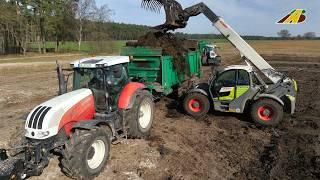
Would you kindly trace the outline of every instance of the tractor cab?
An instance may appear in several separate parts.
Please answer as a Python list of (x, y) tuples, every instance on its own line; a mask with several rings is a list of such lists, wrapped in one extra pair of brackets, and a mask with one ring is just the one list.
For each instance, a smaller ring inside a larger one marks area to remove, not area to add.
[(213, 97), (217, 100), (229, 101), (233, 100), (238, 97), (239, 97), (249, 90), (249, 88), (252, 84), (253, 80), (252, 79), (252, 74), (253, 70), (252, 67), (248, 66), (230, 66), (219, 72), (217, 72), (215, 78), (212, 79), (210, 83), (210, 90), (212, 93)]
[(106, 112), (113, 111), (117, 108), (117, 104), (119, 97), (120, 93), (129, 81), (127, 69), (127, 65), (129, 62), (129, 56), (97, 56), (78, 60), (71, 63), (71, 66), (73, 70), (73, 84), (72, 89), (73, 91), (84, 88), (90, 89), (93, 93), (96, 110), (99, 112)]
[(204, 46), (202, 50), (202, 64), (205, 65), (213, 65), (215, 66), (220, 65), (221, 61), (221, 56), (218, 55), (217, 48), (219, 48), (215, 45), (210, 45), (208, 44)]
[(230, 66), (217, 73), (215, 77), (209, 83), (209, 90), (211, 94), (213, 101), (214, 109), (218, 111), (226, 112), (230, 112), (243, 113), (246, 105), (244, 99), (251, 99), (259, 90), (261, 84), (258, 77), (253, 70), (253, 67), (249, 66), (239, 65)]

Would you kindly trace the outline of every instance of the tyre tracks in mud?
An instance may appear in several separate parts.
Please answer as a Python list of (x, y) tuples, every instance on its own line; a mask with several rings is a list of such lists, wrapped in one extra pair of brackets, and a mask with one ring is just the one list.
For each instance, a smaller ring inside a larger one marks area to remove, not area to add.
[[(320, 179), (320, 96), (320, 68), (310, 68), (310, 64), (317, 66), (319, 63), (320, 65), (320, 58), (314, 58), (319, 60), (319, 61), (305, 62), (292, 62), (293, 57), (288, 57), (289, 61), (282, 61), (286, 58), (277, 59), (273, 57), (276, 63), (277, 69), (285, 70), (289, 77), (296, 79), (299, 87), (296, 114), (292, 116), (287, 115), (286, 119), (279, 127), (268, 129), (271, 133), (270, 143), (264, 147), (264, 151), (260, 155), (259, 162), (250, 167), (246, 170), (247, 178), (276, 179)], [(296, 69), (303, 69), (297, 72)]]

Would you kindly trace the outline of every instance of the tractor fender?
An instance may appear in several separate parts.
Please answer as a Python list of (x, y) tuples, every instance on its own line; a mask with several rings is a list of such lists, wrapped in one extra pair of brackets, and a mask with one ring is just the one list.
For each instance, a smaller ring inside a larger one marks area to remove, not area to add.
[(99, 120), (93, 119), (95, 120), (90, 120), (80, 121), (73, 125), (72, 130), (79, 129), (91, 130), (92, 129), (98, 126), (105, 125), (103, 126), (108, 126), (110, 129), (112, 133), (112, 139), (115, 136), (116, 132), (115, 127), (113, 126), (115, 126), (112, 120)]
[(127, 84), (122, 91), (119, 97), (118, 104), (118, 108), (124, 110), (132, 108), (134, 102), (137, 95), (138, 91), (146, 88), (144, 84), (135, 82), (131, 82)]
[(270, 94), (261, 94), (257, 96), (256, 95), (255, 100), (257, 100), (261, 98), (266, 98), (274, 100), (283, 106), (285, 105), (283, 101), (278, 97), (274, 95)]
[(210, 96), (209, 88), (209, 84), (207, 83), (201, 83), (197, 85), (194, 87), (195, 88), (189, 90), (188, 93), (188, 94), (193, 93), (199, 93), (204, 95), (208, 97)]
[(206, 96), (208, 96), (208, 94), (205, 90), (201, 89), (193, 89), (189, 91), (188, 94), (194, 93), (198, 93), (202, 94)]

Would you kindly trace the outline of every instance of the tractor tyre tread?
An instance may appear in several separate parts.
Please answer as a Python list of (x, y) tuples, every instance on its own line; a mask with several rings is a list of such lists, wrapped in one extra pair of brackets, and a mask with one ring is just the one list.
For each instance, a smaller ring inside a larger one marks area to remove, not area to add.
[[(204, 116), (209, 112), (210, 108), (210, 103), (208, 98), (204, 95), (200, 93), (190, 93), (184, 98), (183, 103), (183, 107), (186, 113), (195, 118), (200, 118)], [(200, 112), (193, 112), (189, 107), (189, 101), (192, 99), (196, 99), (201, 102), (203, 107), (202, 108)]]
[[(73, 179), (93, 179), (99, 175), (102, 172), (106, 165), (107, 161), (109, 157), (110, 147), (111, 146), (109, 134), (103, 129), (98, 127), (90, 130), (84, 130), (76, 129), (74, 133), (71, 136), (69, 140), (65, 143), (65, 147), (62, 152), (62, 157), (60, 163), (61, 168), (64, 173), (69, 177)], [(97, 138), (101, 138), (104, 140), (107, 150), (103, 161), (97, 169), (99, 169), (93, 172), (89, 170), (85, 159), (86, 155), (86, 150), (90, 149), (91, 143)]]
[[(145, 90), (143, 90), (139, 92), (138, 93), (132, 108), (127, 112), (126, 111), (125, 119), (126, 117), (128, 135), (129, 137), (134, 139), (136, 138), (140, 139), (141, 138), (147, 138), (150, 134), (150, 129), (151, 129), (154, 117), (154, 104), (152, 95), (149, 91)], [(148, 100), (151, 106), (151, 120), (148, 127), (144, 130), (140, 126), (138, 120), (139, 122), (139, 109), (142, 102), (145, 98), (148, 98)]]
[[(250, 112), (252, 120), (256, 123), (265, 126), (275, 126), (279, 124), (282, 121), (284, 112), (283, 107), (283, 106), (274, 100), (270, 99), (258, 99), (251, 107), (251, 112)], [(260, 119), (258, 113), (258, 108), (262, 106), (268, 106), (272, 108), (274, 114), (271, 120), (265, 121)]]

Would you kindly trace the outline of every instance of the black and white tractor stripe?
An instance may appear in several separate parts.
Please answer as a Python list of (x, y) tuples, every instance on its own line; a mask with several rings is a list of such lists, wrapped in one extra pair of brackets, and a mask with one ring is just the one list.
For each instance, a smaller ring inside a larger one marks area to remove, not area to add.
[(28, 128), (38, 129), (42, 129), (43, 122), (44, 118), (48, 112), (51, 108), (52, 107), (40, 106), (39, 107), (35, 109), (35, 110), (32, 114), (29, 120), (28, 124)]

